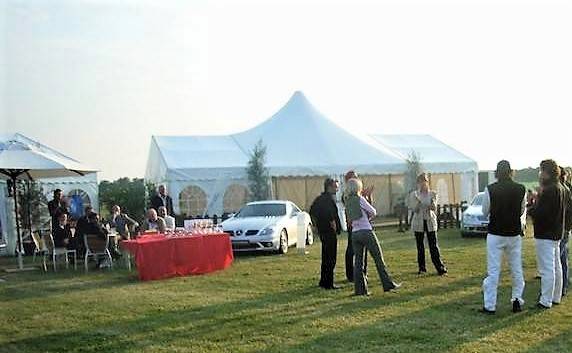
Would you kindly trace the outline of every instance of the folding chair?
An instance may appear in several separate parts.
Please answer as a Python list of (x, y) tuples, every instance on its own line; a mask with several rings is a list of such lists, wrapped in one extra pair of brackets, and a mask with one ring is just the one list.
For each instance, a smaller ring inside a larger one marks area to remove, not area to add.
[(47, 273), (47, 269), (46, 258), (51, 257), (53, 265), (54, 272), (57, 272), (57, 257), (64, 256), (66, 265), (66, 269), (69, 268), (69, 260), (68, 255), (73, 255), (74, 261), (74, 270), (78, 269), (77, 268), (77, 254), (76, 250), (71, 250), (66, 248), (60, 247), (55, 247), (52, 233), (48, 233), (47, 235), (44, 235), (44, 240), (45, 250), (43, 258), (43, 263), (44, 269)]
[(36, 256), (39, 255), (43, 255), (43, 254), (46, 250), (45, 245), (39, 233), (37, 232), (33, 232), (32, 235), (32, 239), (34, 243), (35, 246), (33, 254), (33, 261), (35, 264)]
[(88, 272), (88, 262), (90, 257), (96, 259), (100, 256), (106, 257), (109, 262), (111, 269), (113, 266), (113, 260), (110, 252), (108, 248), (110, 239), (108, 235), (105, 236), (105, 240), (101, 238), (96, 234), (85, 234), (83, 239), (85, 247), (85, 257), (84, 259), (85, 271)]

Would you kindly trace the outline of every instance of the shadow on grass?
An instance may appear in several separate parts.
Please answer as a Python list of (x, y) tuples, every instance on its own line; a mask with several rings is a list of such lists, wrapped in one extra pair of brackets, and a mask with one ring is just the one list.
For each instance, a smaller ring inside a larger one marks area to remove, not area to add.
[(96, 289), (107, 289), (131, 285), (135, 285), (139, 283), (136, 272), (130, 272), (121, 270), (113, 272), (104, 271), (92, 272), (86, 275), (83, 271), (78, 271), (68, 270), (56, 273), (41, 273), (41, 272), (16, 275), (20, 277), (8, 277), (7, 281), (0, 285), (0, 300), (3, 302), (39, 298), (45, 298), (66, 293), (81, 291), (88, 291)]
[(572, 348), (572, 326), (566, 330), (551, 338), (542, 341), (528, 348), (524, 353), (540, 353), (545, 352), (549, 353), (560, 352), (569, 352)]
[[(42, 335), (9, 342), (4, 345), (13, 351), (31, 352), (40, 347), (42, 351), (52, 352), (93, 352), (97, 351), (120, 352), (161, 344), (180, 344), (187, 341), (204, 345), (238, 346), (249, 340), (264, 340), (265, 336), (274, 335), (284, 327), (305, 331), (308, 341), (300, 345), (294, 345), (287, 349), (298, 350), (313, 349), (327, 343), (336, 335), (352, 335), (356, 333), (363, 335), (370, 327), (360, 327), (349, 329), (336, 326), (333, 333), (314, 338), (307, 325), (322, 320), (342, 320), (353, 315), (361, 315), (386, 309), (396, 310), (395, 306), (401, 306), (418, 301), (425, 296), (434, 296), (446, 292), (463, 290), (480, 280), (473, 278), (465, 278), (460, 280), (428, 287), (415, 291), (381, 295), (366, 299), (349, 297), (347, 292), (329, 292), (313, 287), (301, 288), (283, 292), (262, 295), (246, 300), (239, 300), (187, 309), (180, 309), (169, 311), (154, 310), (134, 318), (127, 319), (114, 318), (97, 326)], [(443, 308), (450, 311), (452, 303), (448, 302), (422, 311), (389, 319), (392, 323), (421, 319), (425, 320)], [(480, 293), (462, 300), (457, 304), (459, 308), (465, 307), (469, 300), (480, 300)], [(349, 336), (347, 341), (338, 342), (343, 346), (352, 347), (356, 342)], [(270, 351), (282, 351), (286, 347), (275, 348), (269, 347)], [(466, 315), (468, 310), (459, 310)], [(374, 323), (375, 328), (380, 323)]]
[(489, 316), (481, 314), (475, 311), (471, 304), (481, 300), (481, 293), (476, 293), (435, 305), (413, 312), (346, 328), (341, 327), (332, 331), (299, 343), (274, 345), (255, 352), (257, 353), (290, 352), (348, 352), (352, 351), (383, 352), (410, 352), (428, 349), (432, 351), (441, 352), (453, 350), (461, 345), (478, 340), (493, 334), (498, 331), (512, 327), (540, 313), (538, 310), (527, 310), (518, 314), (505, 313), (504, 315)]

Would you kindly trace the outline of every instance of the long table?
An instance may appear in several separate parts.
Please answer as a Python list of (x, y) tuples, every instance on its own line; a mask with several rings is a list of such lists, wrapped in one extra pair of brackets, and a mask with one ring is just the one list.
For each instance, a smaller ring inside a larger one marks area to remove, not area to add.
[(162, 235), (149, 235), (132, 240), (121, 241), (121, 246), (134, 256), (140, 279), (146, 281), (167, 278), (177, 276), (196, 275), (208, 273), (227, 268), (233, 263), (233, 255), (231, 241), (227, 234), (210, 234), (208, 235), (196, 235), (169, 237)]

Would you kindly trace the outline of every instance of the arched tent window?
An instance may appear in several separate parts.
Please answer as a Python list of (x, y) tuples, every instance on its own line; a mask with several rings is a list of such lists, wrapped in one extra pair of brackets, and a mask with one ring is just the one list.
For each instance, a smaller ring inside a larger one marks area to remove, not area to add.
[(75, 189), (70, 191), (67, 195), (69, 200), (69, 204), (70, 214), (72, 218), (76, 219), (84, 215), (84, 210), (86, 206), (91, 206), (91, 201), (89, 195), (83, 190), (79, 189)]
[(223, 201), (223, 212), (235, 212), (239, 210), (246, 203), (248, 195), (248, 190), (245, 186), (237, 184), (231, 184), (226, 190), (224, 194)]
[(207, 196), (205, 192), (199, 187), (194, 185), (190, 185), (185, 188), (180, 192), (179, 197), (179, 206), (181, 214), (184, 214), (188, 216), (202, 215), (206, 209), (207, 205)]

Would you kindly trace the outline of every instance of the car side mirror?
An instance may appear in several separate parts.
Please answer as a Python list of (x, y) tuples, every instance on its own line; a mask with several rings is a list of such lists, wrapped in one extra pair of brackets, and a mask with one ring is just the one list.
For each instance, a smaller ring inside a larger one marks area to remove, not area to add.
[(468, 208), (469, 207), (465, 204), (461, 206), (462, 213), (463, 212), (465, 212)]

